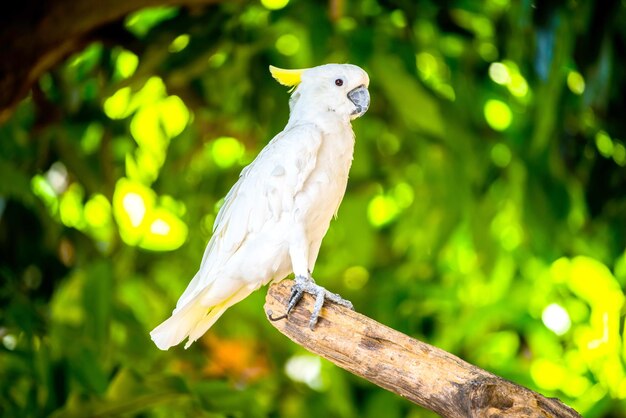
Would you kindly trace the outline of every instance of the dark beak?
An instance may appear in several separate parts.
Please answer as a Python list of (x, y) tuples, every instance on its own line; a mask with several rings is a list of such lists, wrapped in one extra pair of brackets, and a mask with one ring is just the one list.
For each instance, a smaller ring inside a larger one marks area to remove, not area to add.
[(353, 118), (357, 118), (361, 116), (368, 110), (370, 102), (370, 97), (369, 92), (366, 87), (362, 85), (350, 91), (347, 96), (350, 100), (356, 107), (352, 114)]

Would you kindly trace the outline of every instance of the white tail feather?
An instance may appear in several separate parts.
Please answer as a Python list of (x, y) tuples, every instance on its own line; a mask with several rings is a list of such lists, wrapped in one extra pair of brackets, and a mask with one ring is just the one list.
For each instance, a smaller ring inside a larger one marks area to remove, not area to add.
[(213, 325), (230, 306), (222, 304), (213, 308), (202, 320), (197, 323), (195, 327), (191, 330), (189, 334), (189, 338), (184, 348), (186, 349), (194, 342), (207, 332), (209, 328)]
[(251, 293), (250, 289), (245, 287), (237, 290), (232, 296), (215, 306), (209, 307), (202, 303), (203, 294), (198, 295), (191, 300), (184, 306), (179, 309), (177, 308), (169, 318), (152, 330), (150, 334), (152, 339), (160, 350), (166, 350), (182, 342), (185, 338), (190, 337), (184, 347), (186, 349), (194, 342), (202, 336), (221, 316), (229, 307), (241, 300)]
[(192, 301), (186, 306), (174, 313), (170, 317), (151, 331), (150, 336), (160, 350), (167, 350), (171, 347), (178, 344), (184, 340), (207, 314), (207, 307), (203, 306)]
[(189, 334), (189, 339), (185, 346), (185, 349), (189, 347), (192, 343), (202, 336), (221, 316), (226, 310), (246, 297), (252, 292), (248, 287), (242, 287), (234, 293), (231, 297), (219, 304), (213, 307), (209, 313), (200, 321), (196, 325)]

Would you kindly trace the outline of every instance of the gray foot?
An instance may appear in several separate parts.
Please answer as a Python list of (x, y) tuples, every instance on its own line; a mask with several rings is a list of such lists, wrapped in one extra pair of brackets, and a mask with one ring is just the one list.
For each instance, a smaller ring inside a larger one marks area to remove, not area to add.
[(328, 291), (321, 286), (317, 285), (311, 277), (300, 276), (296, 276), (287, 308), (287, 315), (294, 308), (301, 299), (305, 292), (316, 297), (314, 308), (309, 323), (309, 327), (312, 331), (316, 324), (322, 307), (326, 299), (353, 310), (353, 306), (351, 302), (344, 299), (337, 294)]

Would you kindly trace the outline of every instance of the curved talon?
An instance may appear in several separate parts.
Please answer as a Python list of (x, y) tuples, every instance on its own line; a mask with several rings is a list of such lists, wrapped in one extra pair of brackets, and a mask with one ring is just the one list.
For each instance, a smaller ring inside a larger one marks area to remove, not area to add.
[(272, 309), (267, 311), (268, 319), (273, 322), (278, 321), (284, 319), (288, 317), (288, 314), (286, 314), (276, 317), (272, 317), (273, 313)]
[(288, 315), (295, 306), (296, 306), (303, 296), (304, 292), (304, 290), (300, 290), (299, 288), (294, 285), (292, 289), (292, 292), (288, 302), (286, 313)]

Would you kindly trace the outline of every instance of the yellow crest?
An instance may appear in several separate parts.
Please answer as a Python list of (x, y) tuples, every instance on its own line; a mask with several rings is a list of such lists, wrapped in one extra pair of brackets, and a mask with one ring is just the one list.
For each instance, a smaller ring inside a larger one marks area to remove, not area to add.
[(270, 65), (269, 68), (271, 75), (281, 84), (290, 87), (296, 87), (301, 81), (301, 77), (305, 69), (283, 69)]

